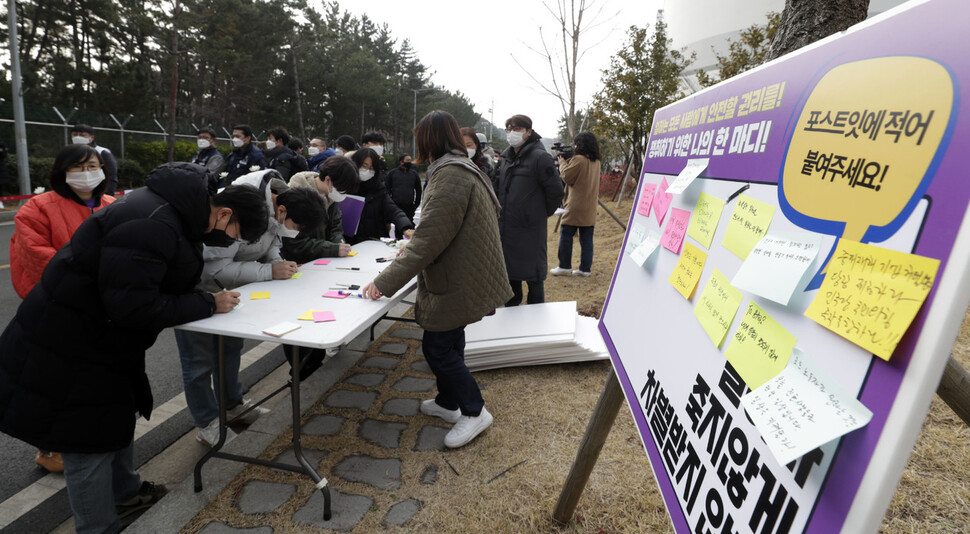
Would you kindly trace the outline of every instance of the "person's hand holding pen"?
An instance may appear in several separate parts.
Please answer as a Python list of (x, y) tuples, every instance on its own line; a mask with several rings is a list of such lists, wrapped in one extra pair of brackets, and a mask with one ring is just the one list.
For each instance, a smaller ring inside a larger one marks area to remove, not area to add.
[(377, 287), (373, 281), (364, 286), (361, 292), (363, 297), (368, 299), (375, 300), (379, 299), (382, 295), (381, 291)]
[(298, 267), (296, 263), (291, 261), (283, 261), (272, 264), (272, 273), (273, 279), (288, 279), (298, 272)]
[(338, 257), (346, 257), (352, 249), (351, 245), (344, 243), (340, 243), (338, 250)]
[(221, 291), (213, 293), (216, 307), (216, 313), (226, 313), (231, 311), (240, 303), (240, 292), (229, 291), (217, 280), (215, 280), (216, 285), (220, 287)]

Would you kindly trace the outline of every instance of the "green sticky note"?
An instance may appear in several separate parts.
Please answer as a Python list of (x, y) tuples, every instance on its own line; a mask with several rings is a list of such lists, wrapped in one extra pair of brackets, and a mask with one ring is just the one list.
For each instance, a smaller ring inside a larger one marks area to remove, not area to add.
[(741, 292), (730, 285), (729, 280), (715, 267), (713, 272), (694, 309), (694, 314), (716, 347), (720, 347), (733, 320), (743, 298)]
[(725, 203), (724, 201), (714, 196), (701, 192), (692, 215), (688, 229), (686, 234), (708, 249), (710, 249), (714, 234), (718, 225)]
[(760, 386), (781, 372), (786, 366), (796, 343), (796, 338), (752, 301), (733, 336), (733, 340), (725, 352), (725, 356), (745, 382), (753, 390)]
[(744, 261), (750, 252), (767, 232), (775, 211), (775, 207), (768, 204), (742, 194), (738, 196), (732, 215), (724, 236), (723, 246)]

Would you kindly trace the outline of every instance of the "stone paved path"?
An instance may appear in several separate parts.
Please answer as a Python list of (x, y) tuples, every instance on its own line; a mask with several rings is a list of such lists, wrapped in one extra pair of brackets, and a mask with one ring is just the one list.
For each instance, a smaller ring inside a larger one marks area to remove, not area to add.
[[(339, 532), (394, 530), (407, 525), (415, 515), (421, 513), (422, 502), (407, 495), (402, 473), (419, 473), (411, 484), (432, 485), (444, 471), (442, 459), (443, 439), (450, 426), (440, 420), (419, 414), (420, 401), (435, 394), (435, 382), (420, 352), (421, 329), (399, 323), (374, 344), (355, 366), (305, 414), (302, 444), (306, 457), (331, 484), (333, 515), (329, 521), (323, 521), (323, 498), (307, 476), (259, 466), (249, 466), (187, 526), (184, 532), (258, 534), (287, 531), (298, 532), (311, 526)], [(292, 433), (287, 431), (262, 453), (262, 457), (296, 465), (291, 446)]]

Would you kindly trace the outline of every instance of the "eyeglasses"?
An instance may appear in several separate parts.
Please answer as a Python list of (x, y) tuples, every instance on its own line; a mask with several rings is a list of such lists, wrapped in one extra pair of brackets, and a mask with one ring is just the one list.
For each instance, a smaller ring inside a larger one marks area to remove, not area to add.
[(504, 130), (508, 133), (515, 132), (523, 132), (527, 129), (524, 127), (518, 126), (514, 126), (512, 127), (508, 127)]
[(75, 164), (67, 168), (67, 171), (71, 172), (75, 172), (96, 171), (101, 169), (102, 165), (96, 161), (90, 161), (86, 162)]

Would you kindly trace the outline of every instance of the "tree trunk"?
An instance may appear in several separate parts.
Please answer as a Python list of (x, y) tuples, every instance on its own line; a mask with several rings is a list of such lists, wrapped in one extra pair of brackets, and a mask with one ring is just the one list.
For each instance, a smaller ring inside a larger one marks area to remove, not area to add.
[(296, 46), (291, 44), (291, 50), (293, 67), (294, 85), (294, 93), (297, 112), (298, 126), (301, 138), (305, 140), (306, 136), (302, 108), (299, 81), (299, 76), (297, 66)]
[(832, 34), (843, 31), (853, 25), (866, 19), (870, 0), (786, 0), (779, 25), (766, 55), (765, 62), (772, 60)]

